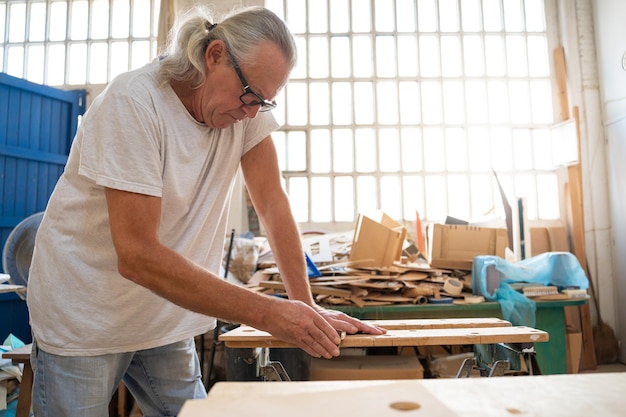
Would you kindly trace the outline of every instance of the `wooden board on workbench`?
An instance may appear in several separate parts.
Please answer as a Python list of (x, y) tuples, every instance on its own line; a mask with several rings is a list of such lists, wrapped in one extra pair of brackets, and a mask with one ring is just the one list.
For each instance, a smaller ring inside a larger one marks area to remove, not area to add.
[[(381, 335), (361, 334), (347, 335), (340, 343), (340, 348), (357, 347), (388, 347), (411, 346), (458, 345), (509, 343), (525, 343), (544, 342), (549, 340), (548, 333), (543, 331), (523, 326), (509, 327), (456, 328), (432, 329), (388, 330), (386, 334)], [(228, 348), (254, 348), (258, 347), (277, 348), (291, 348), (295, 346), (280, 340), (266, 332), (247, 326), (242, 326), (219, 336), (219, 340), (224, 342)]]

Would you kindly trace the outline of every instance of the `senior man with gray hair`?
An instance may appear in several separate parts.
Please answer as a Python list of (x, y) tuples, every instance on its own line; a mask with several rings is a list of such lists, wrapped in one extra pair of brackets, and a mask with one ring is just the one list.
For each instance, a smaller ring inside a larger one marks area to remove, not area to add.
[[(330, 358), (339, 354), (339, 331), (380, 334), (385, 332), (347, 315), (316, 306), (311, 295), (300, 235), (283, 189), (271, 132), (279, 127), (269, 111), (277, 105), (273, 100), (285, 84), (296, 61), (295, 43), (284, 22), (265, 8), (245, 8), (216, 23), (205, 8), (195, 7), (172, 29), (168, 51), (146, 67), (117, 76), (93, 102), (79, 126), (65, 170), (53, 192), (38, 232), (29, 279), (28, 303), (34, 339), (33, 360), (34, 369), (33, 410), (37, 417), (101, 417), (108, 414), (108, 402), (122, 379), (146, 416), (176, 416), (186, 399), (206, 397), (193, 337), (215, 328), (217, 318), (250, 325), (298, 346), (312, 356)], [(268, 238), (290, 298), (284, 299), (259, 294), (225, 281), (217, 275), (221, 262), (231, 194), (239, 166)]]

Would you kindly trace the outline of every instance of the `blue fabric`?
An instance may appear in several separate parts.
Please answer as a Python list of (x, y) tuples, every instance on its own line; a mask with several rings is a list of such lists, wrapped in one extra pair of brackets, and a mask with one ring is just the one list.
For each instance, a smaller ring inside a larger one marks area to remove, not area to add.
[(587, 290), (589, 283), (587, 277), (576, 257), (568, 252), (548, 252), (514, 263), (509, 262), (502, 258), (490, 255), (478, 256), (474, 258), (472, 276), (473, 294), (481, 295), (490, 301), (496, 301), (500, 303), (504, 319), (515, 325), (535, 326), (536, 303), (512, 288), (510, 284), (523, 282), (544, 285), (552, 285), (560, 287), (576, 287)]

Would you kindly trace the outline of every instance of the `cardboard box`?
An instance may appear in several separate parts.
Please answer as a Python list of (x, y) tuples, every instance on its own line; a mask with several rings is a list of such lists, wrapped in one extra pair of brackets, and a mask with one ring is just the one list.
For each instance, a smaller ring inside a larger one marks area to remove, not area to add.
[(311, 369), (311, 380), (351, 380), (406, 379), (423, 379), (424, 373), (424, 369), (420, 362), (416, 356), (384, 355), (370, 355), (368, 356), (341, 356), (330, 359), (316, 358), (312, 358)]
[(359, 213), (356, 226), (349, 259), (354, 266), (363, 267), (388, 267), (392, 265), (394, 261), (400, 261), (403, 247), (406, 235), (406, 228), (384, 213), (381, 213), (378, 220), (372, 219)]
[(430, 224), (429, 229), (429, 256), (431, 267), (441, 268), (471, 270), (474, 257), (482, 255), (495, 255), (504, 258), (506, 248), (508, 244), (507, 230), (503, 228), (486, 228), (462, 225)]
[(547, 252), (569, 252), (569, 245), (567, 233), (565, 227), (560, 227), (536, 227), (530, 229), (531, 249), (531, 256), (539, 255), (539, 254)]

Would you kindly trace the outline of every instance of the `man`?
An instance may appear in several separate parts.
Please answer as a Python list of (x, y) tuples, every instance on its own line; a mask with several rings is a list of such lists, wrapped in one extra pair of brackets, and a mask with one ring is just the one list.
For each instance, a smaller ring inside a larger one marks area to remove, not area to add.
[[(33, 332), (35, 377), (33, 409), (36, 416), (105, 416), (109, 399), (122, 378), (146, 416), (175, 416), (186, 399), (206, 396), (192, 338), (215, 327), (216, 317), (232, 322), (249, 324), (295, 344), (316, 358), (338, 356), (339, 331), (379, 333), (384, 332), (339, 312), (321, 309), (314, 304), (307, 281), (306, 268), (298, 230), (281, 186), (276, 154), (270, 134), (278, 126), (268, 110), (276, 106), (272, 100), (284, 85), (295, 62), (295, 44), (284, 23), (265, 8), (250, 8), (230, 16), (217, 25), (201, 8), (185, 16), (173, 34), (168, 53), (144, 68), (121, 75), (95, 100), (80, 124), (65, 171), (55, 189), (38, 232), (29, 279), (28, 301)], [(219, 269), (234, 178), (240, 165), (257, 213), (263, 223), (291, 300), (261, 295), (222, 280), (215, 274)]]

